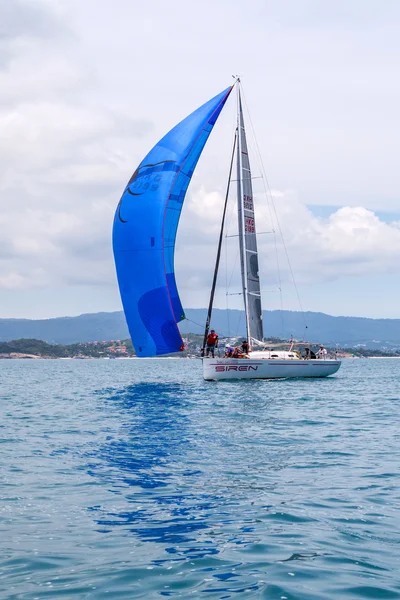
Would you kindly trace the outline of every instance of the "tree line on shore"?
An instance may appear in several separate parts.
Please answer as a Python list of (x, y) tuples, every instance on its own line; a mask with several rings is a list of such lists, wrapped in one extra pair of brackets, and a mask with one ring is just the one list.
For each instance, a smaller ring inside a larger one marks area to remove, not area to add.
[[(50, 344), (41, 340), (33, 339), (19, 339), (6, 342), (0, 342), (0, 358), (17, 358), (21, 355), (26, 355), (34, 357), (49, 358), (111, 358), (132, 357), (136, 355), (130, 339), (121, 340), (101, 341), (63, 345), (59, 344)], [(394, 351), (371, 350), (361, 347), (340, 349), (336, 348), (327, 349), (340, 355), (360, 357), (391, 357), (400, 356), (400, 350)], [(186, 357), (188, 353), (194, 355), (198, 354), (203, 340), (202, 336), (195, 334), (190, 334), (184, 337), (187, 351), (181, 354)], [(272, 338), (268, 341), (279, 342), (278, 338)]]

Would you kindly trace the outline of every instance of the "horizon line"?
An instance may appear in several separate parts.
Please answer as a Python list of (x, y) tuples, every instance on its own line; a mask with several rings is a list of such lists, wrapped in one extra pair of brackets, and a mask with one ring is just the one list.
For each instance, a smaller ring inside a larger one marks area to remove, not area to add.
[[(306, 314), (322, 315), (336, 319), (341, 318), (363, 319), (370, 320), (399, 321), (400, 317), (369, 317), (354, 315), (334, 315), (320, 311), (304, 310), (305, 311), (286, 309), (263, 309), (262, 313), (278, 313), (283, 312), (287, 313)], [(46, 321), (62, 319), (74, 319), (87, 316), (96, 315), (111, 315), (125, 312), (121, 308), (120, 310), (108, 311), (85, 312), (74, 315), (62, 315), (54, 317), (0, 317), (0, 321)], [(229, 308), (229, 309), (216, 307), (212, 311), (229, 312), (244, 312), (244, 309)], [(187, 308), (186, 311), (203, 311), (207, 312), (207, 307), (201, 308)], [(186, 320), (190, 321), (190, 319), (184, 319), (179, 323), (184, 323)]]

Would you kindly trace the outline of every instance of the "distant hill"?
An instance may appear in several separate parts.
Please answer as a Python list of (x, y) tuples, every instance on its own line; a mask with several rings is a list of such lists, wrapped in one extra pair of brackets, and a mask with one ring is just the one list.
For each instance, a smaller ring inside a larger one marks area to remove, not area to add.
[[(376, 319), (356, 317), (336, 317), (322, 313), (313, 312), (277, 311), (263, 311), (264, 332), (266, 336), (271, 337), (304, 339), (316, 341), (329, 346), (339, 345), (347, 347), (352, 347), (362, 344), (369, 348), (384, 349), (400, 348), (400, 319)], [(217, 309), (213, 312), (212, 325), (220, 335), (243, 335), (245, 331), (244, 311), (235, 310), (221, 310)], [(205, 322), (206, 316), (206, 309), (187, 309), (185, 314), (189, 320), (182, 323), (181, 330), (196, 333), (201, 332), (201, 328), (194, 325), (191, 321), (201, 324)]]
[(106, 341), (114, 339), (125, 339), (129, 336), (123, 312), (115, 312), (111, 313), (101, 313), (85, 314), (74, 317), (63, 317), (41, 320), (19, 319), (0, 319), (0, 341), (9, 341), (22, 338), (32, 338), (42, 340), (54, 344), (71, 344), (79, 342), (100, 341)]
[[(288, 338), (293, 335), (297, 339), (306, 339), (318, 341), (330, 346), (337, 345), (352, 347), (363, 343), (369, 348), (400, 348), (400, 319), (372, 319), (356, 317), (335, 317), (321, 313), (310, 312), (304, 313), (292, 311), (263, 311), (265, 335)], [(34, 338), (53, 344), (70, 344), (82, 342), (121, 340), (129, 337), (123, 312), (85, 314), (75, 317), (64, 317), (41, 320), (17, 319), (0, 319), (0, 341), (8, 341), (23, 338)], [(243, 335), (245, 331), (244, 311), (215, 309), (213, 313), (212, 325), (221, 336)], [(182, 333), (201, 333), (206, 316), (206, 309), (186, 309), (187, 320), (181, 324)], [(304, 329), (306, 321), (309, 329)]]

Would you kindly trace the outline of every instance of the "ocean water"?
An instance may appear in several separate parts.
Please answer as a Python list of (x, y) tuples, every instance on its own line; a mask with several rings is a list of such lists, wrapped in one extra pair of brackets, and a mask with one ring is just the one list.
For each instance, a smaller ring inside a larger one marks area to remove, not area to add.
[(170, 598), (312, 600), (321, 599), (400, 598), (400, 416), (400, 360), (346, 360), (336, 377), (318, 380), (203, 382), (199, 360), (0, 361), (0, 597), (6, 599), (83, 598), (97, 599)]

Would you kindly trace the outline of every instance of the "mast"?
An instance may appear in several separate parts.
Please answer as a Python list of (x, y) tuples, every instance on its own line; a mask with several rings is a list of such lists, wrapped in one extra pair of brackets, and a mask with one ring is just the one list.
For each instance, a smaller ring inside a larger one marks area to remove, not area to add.
[(239, 133), (238, 137), (237, 158), (237, 190), (238, 210), (239, 232), (239, 239), (241, 266), (242, 284), (244, 303), (246, 326), (246, 334), (249, 345), (251, 346), (251, 336), (249, 318), (249, 314), (247, 298), (247, 269), (246, 258), (245, 237), (244, 233), (245, 229), (245, 222), (243, 200), (243, 185), (242, 146), (242, 133), (243, 121), (241, 118), (241, 101), (239, 79), (237, 87), (237, 129)]
[(238, 137), (238, 132), (236, 128), (235, 134), (230, 165), (229, 174), (225, 198), (224, 207), (219, 240), (216, 260), (211, 291), (205, 328), (201, 355), (204, 356), (204, 351), (206, 344), (210, 326), (213, 304), (220, 260), (223, 238), (223, 234), (225, 225), (225, 221), (230, 185), (235, 151)]
[(237, 91), (238, 113), (237, 177), (238, 223), (242, 281), (247, 337), (250, 348), (252, 344), (252, 338), (262, 341), (263, 337), (261, 298), (258, 263), (258, 256), (251, 172), (244, 124), (239, 81)]

